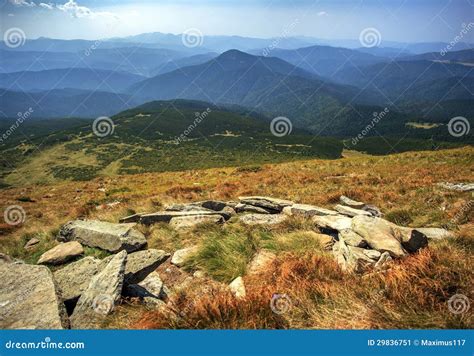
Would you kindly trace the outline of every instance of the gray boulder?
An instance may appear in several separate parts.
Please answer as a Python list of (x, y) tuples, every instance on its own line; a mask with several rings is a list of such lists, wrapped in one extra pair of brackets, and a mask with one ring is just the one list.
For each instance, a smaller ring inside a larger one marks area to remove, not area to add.
[(147, 276), (144, 280), (137, 284), (132, 284), (124, 286), (123, 295), (130, 297), (137, 298), (141, 299), (145, 304), (153, 305), (160, 304), (159, 300), (161, 300), (167, 297), (164, 285), (158, 273), (153, 271), (151, 274)]
[(168, 223), (174, 218), (183, 217), (200, 216), (204, 216), (209, 215), (214, 216), (217, 214), (222, 216), (226, 220), (230, 219), (231, 215), (225, 211), (221, 211), (217, 212), (209, 210), (203, 209), (198, 210), (186, 211), (170, 211), (158, 212), (150, 214), (145, 214), (140, 217), (140, 223), (147, 225), (151, 225), (151, 224), (163, 222)]
[(240, 203), (247, 205), (250, 205), (262, 208), (269, 211), (274, 213), (278, 213), (282, 211), (284, 207), (293, 205), (294, 203), (291, 201), (268, 197), (258, 196), (251, 196), (247, 197), (239, 197)]
[(279, 224), (283, 222), (288, 219), (288, 216), (283, 214), (248, 214), (241, 216), (239, 219), (243, 224), (248, 225), (274, 225)]
[(341, 205), (336, 205), (334, 209), (339, 213), (350, 217), (354, 217), (360, 215), (370, 216), (373, 215), (369, 212), (364, 210), (358, 209), (353, 208)]
[(0, 329), (59, 329), (68, 328), (69, 324), (65, 307), (60, 298), (59, 291), (56, 286), (51, 271), (45, 266), (10, 263), (0, 263)]
[(402, 246), (400, 240), (395, 237), (395, 232), (392, 224), (389, 222), (380, 218), (361, 216), (357, 216), (352, 219), (352, 230), (361, 236), (367, 242), (370, 247), (379, 251), (380, 252), (388, 252), (393, 257), (399, 258), (405, 256), (406, 252)]
[(87, 289), (93, 277), (99, 273), (103, 268), (101, 260), (91, 257), (86, 257), (78, 261), (72, 263), (58, 270), (53, 273), (56, 282), (61, 291), (61, 296), (64, 301), (70, 301), (79, 298)]
[(449, 239), (454, 238), (454, 234), (451, 232), (445, 229), (439, 228), (416, 228), (417, 231), (423, 234), (430, 240), (438, 240)]
[(75, 241), (70, 242), (62, 243), (55, 247), (42, 254), (38, 261), (38, 264), (44, 264), (57, 265), (62, 264), (74, 258), (83, 254), (84, 250), (82, 246), (79, 242)]
[(139, 231), (134, 228), (137, 224), (117, 224), (106, 222), (90, 220), (75, 220), (64, 225), (60, 231), (58, 238), (61, 241), (78, 241), (84, 245), (91, 247), (96, 247), (108, 251), (112, 253), (116, 253), (122, 250), (129, 252), (137, 251), (145, 247), (147, 243), (144, 235)]
[(341, 204), (352, 208), (358, 209), (362, 209), (365, 205), (365, 203), (356, 201), (351, 199), (346, 196), (342, 195), (340, 198), (340, 200)]
[(221, 224), (225, 222), (225, 219), (220, 215), (216, 214), (214, 215), (197, 215), (191, 216), (175, 217), (170, 220), (170, 225), (176, 229), (188, 229), (193, 227), (199, 224), (206, 223)]
[(352, 225), (352, 219), (348, 217), (341, 215), (331, 215), (329, 216), (314, 216), (312, 219), (316, 226), (322, 229), (325, 229), (339, 231), (343, 230), (350, 229)]
[(123, 285), (127, 255), (127, 251), (122, 251), (113, 257), (112, 259), (102, 271), (93, 277), (86, 291), (81, 296), (78, 301), (71, 318), (71, 327), (75, 329), (93, 329), (100, 328), (105, 316), (110, 314), (114, 310), (115, 304), (120, 300)]
[(189, 258), (191, 256), (197, 252), (198, 250), (198, 246), (193, 246), (191, 247), (178, 250), (173, 254), (171, 261), (171, 265), (172, 264), (178, 267), (182, 267)]
[(360, 235), (356, 233), (351, 229), (345, 229), (339, 231), (339, 237), (343, 239), (347, 245), (357, 247), (364, 248), (368, 246), (367, 241), (364, 240)]

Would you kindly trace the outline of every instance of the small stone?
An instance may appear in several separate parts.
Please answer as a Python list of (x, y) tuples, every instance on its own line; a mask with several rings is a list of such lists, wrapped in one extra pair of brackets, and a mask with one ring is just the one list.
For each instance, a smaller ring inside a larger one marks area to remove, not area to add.
[(26, 250), (30, 250), (36, 247), (41, 241), (37, 238), (32, 238), (25, 244), (24, 249)]
[(372, 215), (370, 212), (363, 210), (353, 208), (341, 205), (337, 205), (336, 204), (335, 209), (338, 213), (351, 217), (354, 217), (360, 215), (370, 216)]
[(246, 297), (246, 291), (243, 279), (242, 277), (238, 277), (232, 281), (229, 285), (229, 288), (231, 292), (237, 299), (241, 299)]
[(340, 200), (341, 204), (342, 204), (349, 207), (357, 209), (362, 209), (365, 205), (365, 203), (356, 201), (351, 199), (346, 196), (342, 195), (340, 198)]
[(84, 253), (84, 249), (80, 243), (76, 241), (70, 241), (72, 242), (63, 243), (51, 249), (43, 254), (38, 260), (38, 264), (46, 264), (57, 265), (62, 264)]
[(190, 256), (194, 254), (198, 251), (198, 246), (194, 246), (192, 247), (191, 247), (179, 250), (174, 253), (171, 260), (171, 264), (172, 264), (178, 267), (182, 267)]

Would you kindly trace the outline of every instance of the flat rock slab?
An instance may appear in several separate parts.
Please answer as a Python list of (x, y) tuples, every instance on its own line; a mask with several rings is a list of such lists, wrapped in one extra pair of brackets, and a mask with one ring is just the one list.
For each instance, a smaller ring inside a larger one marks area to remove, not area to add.
[(58, 270), (53, 273), (56, 282), (61, 291), (62, 298), (65, 302), (79, 298), (87, 289), (93, 277), (99, 273), (102, 269), (102, 260), (91, 257), (86, 257), (78, 261), (72, 263)]
[(52, 272), (45, 266), (10, 263), (1, 263), (0, 266), (0, 329), (59, 329), (68, 328), (69, 324), (65, 307), (60, 299), (59, 292), (54, 282)]
[(445, 229), (439, 228), (417, 228), (415, 229), (425, 235), (428, 239), (434, 240), (438, 240), (449, 239), (454, 237), (454, 233), (451, 232)]
[(81, 296), (78, 301), (73, 313), (70, 318), (71, 322), (71, 327), (75, 329), (96, 329), (100, 327), (106, 315), (110, 315), (121, 296), (125, 272), (125, 268), (127, 259), (127, 251), (122, 251), (114, 256), (104, 269), (93, 278), (85, 292)]
[(183, 266), (185, 262), (189, 259), (189, 257), (198, 251), (198, 246), (193, 246), (191, 247), (179, 250), (176, 251), (173, 255), (170, 263), (176, 266), (179, 267)]
[(270, 197), (258, 196), (247, 196), (245, 197), (239, 197), (240, 203), (247, 205), (251, 205), (259, 207), (277, 212), (281, 212), (285, 206), (289, 206), (294, 204), (292, 201), (275, 198)]
[(248, 213), (268, 214), (278, 213), (277, 212), (279, 211), (264, 208), (252, 205), (244, 204), (240, 203), (235, 206), (235, 211), (241, 213), (245, 212)]
[(289, 216), (282, 214), (248, 214), (241, 216), (239, 220), (244, 224), (247, 225), (274, 225), (279, 224), (287, 220)]
[(225, 222), (225, 219), (220, 215), (197, 215), (191, 216), (175, 217), (170, 220), (170, 225), (176, 229), (188, 229), (193, 227), (199, 224), (206, 223), (221, 224)]
[(340, 198), (340, 200), (341, 204), (352, 208), (358, 209), (362, 209), (365, 205), (365, 203), (353, 200), (346, 196), (342, 195)]
[(370, 212), (363, 210), (341, 205), (336, 205), (334, 209), (339, 213), (350, 217), (354, 217), (360, 215), (369, 216), (373, 215)]
[(267, 250), (262, 250), (257, 253), (249, 264), (247, 268), (247, 273), (251, 275), (254, 274), (258, 274), (265, 271), (273, 262), (276, 258), (276, 256), (274, 253)]
[(117, 224), (106, 222), (91, 220), (75, 220), (63, 226), (59, 234), (58, 240), (63, 241), (78, 241), (84, 245), (99, 248), (114, 253), (124, 250), (128, 252), (133, 252), (144, 248), (147, 244), (145, 236), (139, 231), (134, 228), (137, 224)]
[(305, 217), (322, 216), (338, 215), (340, 214), (336, 211), (331, 210), (312, 205), (302, 204), (293, 204), (293, 205), (285, 207), (283, 210), (284, 213), (291, 216), (294, 215), (300, 215)]
[(135, 213), (137, 214), (130, 215), (126, 217), (119, 219), (119, 223), (137, 223), (139, 222), (142, 215), (145, 215), (145, 213)]
[(42, 254), (38, 261), (38, 264), (46, 264), (57, 265), (62, 264), (74, 258), (83, 254), (84, 250), (82, 246), (79, 242), (75, 241), (70, 242), (62, 243), (55, 247)]
[(341, 215), (331, 215), (329, 216), (314, 216), (312, 219), (313, 221), (319, 228), (331, 230), (342, 231), (340, 230), (350, 229), (352, 225), (352, 219), (348, 217)]
[(396, 237), (395, 232), (391, 223), (385, 220), (380, 218), (361, 216), (353, 217), (352, 224), (352, 230), (364, 238), (370, 247), (380, 252), (388, 252), (393, 257), (397, 258), (405, 256), (406, 252), (402, 246), (401, 242)]
[(461, 192), (466, 192), (473, 191), (474, 189), (474, 183), (439, 183), (438, 185), (443, 188), (449, 190)]
[(157, 212), (155, 213), (142, 215), (140, 219), (140, 223), (147, 225), (163, 222), (168, 223), (174, 218), (181, 217), (200, 216), (209, 215), (213, 216), (217, 214), (221, 215), (223, 217), (227, 220), (232, 216), (226, 212), (218, 212), (207, 210), (198, 210), (196, 211), (171, 211)]

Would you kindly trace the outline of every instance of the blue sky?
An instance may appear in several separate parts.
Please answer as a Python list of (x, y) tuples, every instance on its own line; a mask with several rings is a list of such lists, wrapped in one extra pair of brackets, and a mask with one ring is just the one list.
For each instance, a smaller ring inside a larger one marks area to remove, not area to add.
[[(474, 21), (474, 0), (285, 0), (207, 0), (203, 1), (197, 0), (137, 0), (1, 0), (2, 33), (12, 27), (20, 27), (29, 38), (46, 37), (71, 39), (76, 38), (95, 39), (131, 35), (148, 32), (180, 33), (190, 28), (198, 28), (204, 35), (237, 35), (255, 37), (278, 37), (291, 26), (291, 35), (302, 35), (328, 39), (357, 39), (362, 29), (369, 27), (377, 28), (385, 40), (407, 42), (450, 41), (462, 30), (462, 25)], [(474, 34), (469, 34), (466, 40), (474, 43)]]

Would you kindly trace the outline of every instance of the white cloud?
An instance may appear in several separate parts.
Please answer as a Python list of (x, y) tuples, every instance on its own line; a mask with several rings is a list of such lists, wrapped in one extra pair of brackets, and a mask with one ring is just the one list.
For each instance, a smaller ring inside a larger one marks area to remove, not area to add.
[(29, 2), (25, 0), (10, 0), (10, 4), (11, 3), (16, 6), (34, 7), (37, 5), (33, 2)]
[(54, 5), (50, 3), (51, 4), (44, 3), (40, 3), (39, 6), (48, 10), (52, 10), (54, 9)]
[(320, 11), (322, 12), (318, 12), (317, 15), (318, 16), (322, 17), (320, 16), (326, 16), (329, 14), (325, 11)]

